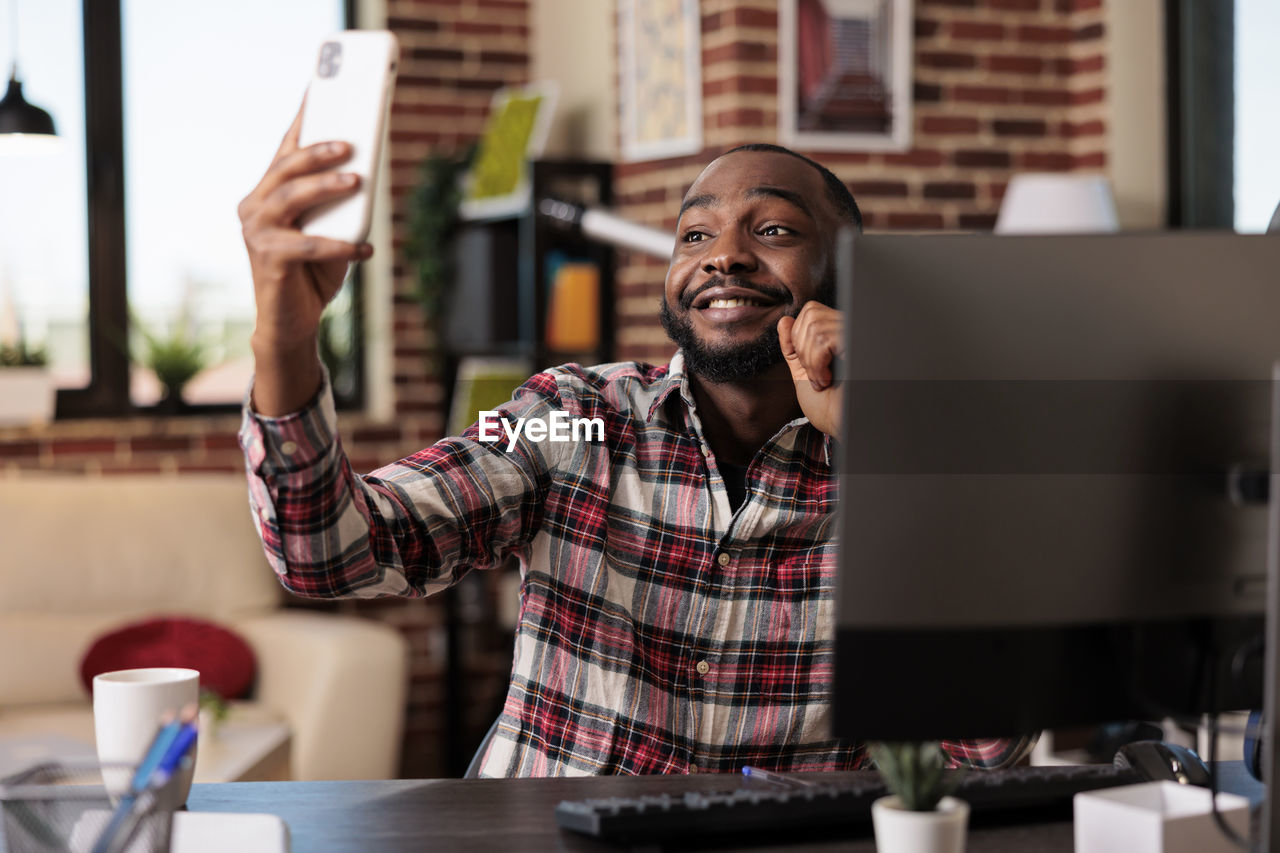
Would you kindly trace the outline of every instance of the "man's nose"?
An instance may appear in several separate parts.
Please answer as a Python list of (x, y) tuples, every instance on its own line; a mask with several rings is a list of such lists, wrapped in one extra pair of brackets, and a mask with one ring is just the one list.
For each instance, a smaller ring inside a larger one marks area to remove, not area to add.
[(756, 269), (757, 260), (746, 236), (735, 230), (728, 230), (718, 235), (703, 265), (704, 272), (726, 274), (746, 272)]

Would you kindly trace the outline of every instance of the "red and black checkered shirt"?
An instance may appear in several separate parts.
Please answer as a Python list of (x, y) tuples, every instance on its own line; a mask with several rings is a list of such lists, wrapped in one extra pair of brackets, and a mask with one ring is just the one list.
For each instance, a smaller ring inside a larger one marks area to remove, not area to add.
[[(628, 363), (589, 368), (571, 365), (537, 374), (500, 409), (505, 419), (600, 418), (604, 440), (553, 441), (481, 442), (477, 426), (364, 477), (352, 472), (336, 436), (336, 417), (328, 390), (301, 413), (273, 420), (246, 412), (242, 432), (255, 519), (273, 567), (286, 587), (306, 597), (425, 596), (441, 590), (470, 570), (492, 568), (516, 555), (523, 570), (519, 620), (509, 693), (480, 773), (489, 776), (739, 771), (743, 764), (784, 771), (853, 769), (870, 764), (862, 746), (831, 740), (828, 733), (833, 659), (836, 483), (826, 438), (802, 418), (785, 425), (755, 456), (747, 472), (747, 500), (734, 512), (706, 442), (678, 353), (668, 368)], [(1029, 748), (1029, 740), (961, 741), (945, 745), (956, 762), (989, 767), (1011, 764)]]

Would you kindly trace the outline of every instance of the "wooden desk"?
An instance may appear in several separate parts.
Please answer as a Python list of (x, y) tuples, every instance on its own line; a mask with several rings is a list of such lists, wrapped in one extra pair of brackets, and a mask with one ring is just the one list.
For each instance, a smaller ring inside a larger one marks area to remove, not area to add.
[[(281, 816), (289, 825), (295, 853), (329, 853), (339, 851), (386, 853), (433, 851), (600, 851), (621, 849), (557, 829), (553, 811), (560, 800), (725, 789), (747, 782), (740, 776), (695, 776), (506, 780), (405, 780), (362, 782), (317, 782), (196, 784), (187, 804), (194, 811), (267, 812)], [(967, 852), (1010, 851), (1025, 853), (1074, 850), (1071, 822), (970, 829)], [(762, 847), (716, 849), (828, 851), (836, 850), (875, 853), (869, 825), (861, 839)], [(1262, 789), (1237, 762), (1224, 765), (1222, 787), (1260, 800)], [(677, 842), (661, 849), (706, 849), (706, 844), (682, 846)]]

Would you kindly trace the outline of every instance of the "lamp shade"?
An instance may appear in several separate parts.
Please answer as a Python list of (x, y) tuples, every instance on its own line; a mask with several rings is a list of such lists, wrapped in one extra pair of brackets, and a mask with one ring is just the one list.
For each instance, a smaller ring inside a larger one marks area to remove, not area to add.
[(44, 135), (49, 136), (55, 135), (55, 129), (52, 117), (44, 110), (27, 102), (22, 94), (22, 84), (17, 80), (16, 74), (10, 77), (7, 90), (0, 102), (0, 134)]
[(1105, 176), (1092, 174), (1043, 173), (1022, 173), (1014, 176), (1007, 187), (994, 229), (997, 234), (1032, 234), (1110, 232), (1118, 231), (1118, 221), (1109, 182)]

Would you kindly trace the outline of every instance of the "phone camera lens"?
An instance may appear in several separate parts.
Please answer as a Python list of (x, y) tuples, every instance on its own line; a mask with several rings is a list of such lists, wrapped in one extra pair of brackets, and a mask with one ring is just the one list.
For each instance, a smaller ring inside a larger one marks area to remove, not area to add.
[(322, 45), (317, 72), (318, 76), (322, 78), (332, 77), (336, 73), (341, 63), (341, 44), (337, 42), (327, 42)]

